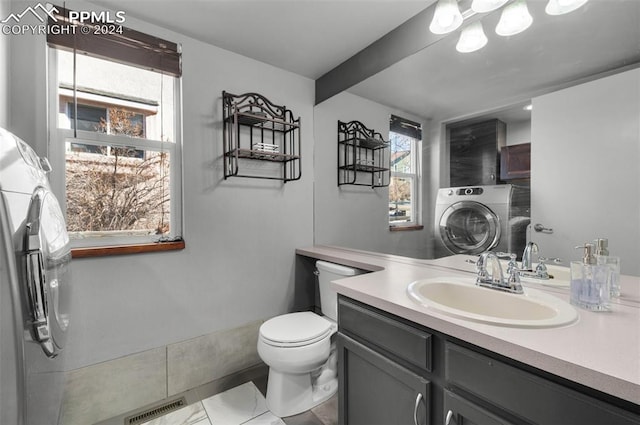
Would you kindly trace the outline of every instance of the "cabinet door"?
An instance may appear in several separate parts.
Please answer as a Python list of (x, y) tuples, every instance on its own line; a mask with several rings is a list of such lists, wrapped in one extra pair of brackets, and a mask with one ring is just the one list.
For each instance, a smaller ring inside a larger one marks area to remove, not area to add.
[(463, 126), (453, 127), (449, 130), (450, 178), (450, 187), (485, 185), (493, 185), (498, 183), (499, 173), (499, 153), (506, 140), (506, 125), (497, 119)]
[(448, 391), (445, 391), (444, 400), (444, 409), (445, 425), (511, 425), (512, 423), (505, 420), (461, 397)]
[(501, 180), (526, 179), (530, 178), (530, 165), (531, 143), (524, 143), (526, 144), (521, 144), (503, 147), (500, 156), (500, 174)]
[(365, 346), (339, 333), (337, 339), (339, 374), (339, 425), (430, 425), (431, 410), (430, 401), (430, 384), (428, 380), (414, 373)]

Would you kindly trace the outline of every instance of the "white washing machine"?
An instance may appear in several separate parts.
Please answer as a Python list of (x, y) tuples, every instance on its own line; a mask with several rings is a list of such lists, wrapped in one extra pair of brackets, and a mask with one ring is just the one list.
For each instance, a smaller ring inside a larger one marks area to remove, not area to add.
[(489, 250), (515, 253), (520, 257), (526, 241), (526, 227), (529, 223), (529, 189), (524, 187), (505, 184), (503, 185), (456, 187), (439, 189), (435, 209), (435, 224), (434, 233), (436, 244), (435, 249), (436, 257), (454, 254), (478, 254)]
[(0, 424), (35, 425), (55, 425), (59, 423), (62, 401), (65, 365), (65, 344), (69, 321), (69, 304), (70, 294), (68, 266), (71, 256), (64, 217), (58, 203), (49, 186), (46, 172), (50, 169), (47, 160), (39, 158), (27, 144), (0, 127), (0, 394)]

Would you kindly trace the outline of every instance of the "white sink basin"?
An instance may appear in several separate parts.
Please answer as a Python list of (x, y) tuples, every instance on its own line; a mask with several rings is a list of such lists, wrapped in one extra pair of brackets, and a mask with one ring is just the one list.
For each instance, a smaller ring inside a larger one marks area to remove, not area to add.
[(473, 279), (455, 278), (443, 278), (425, 279), (412, 282), (407, 289), (408, 296), (414, 301), (422, 305), (459, 318), (501, 326), (533, 328), (555, 327), (564, 325), (574, 322), (578, 316), (577, 311), (568, 303), (556, 297), (534, 289), (525, 288), (525, 294), (513, 294), (497, 290), (476, 286)]

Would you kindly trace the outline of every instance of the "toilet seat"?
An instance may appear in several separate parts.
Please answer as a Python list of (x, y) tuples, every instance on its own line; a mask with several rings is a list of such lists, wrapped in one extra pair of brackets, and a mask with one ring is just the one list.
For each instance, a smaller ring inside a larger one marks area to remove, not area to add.
[(326, 338), (335, 332), (335, 324), (328, 320), (312, 312), (299, 312), (278, 316), (268, 320), (260, 326), (260, 337), (266, 344), (278, 347), (299, 347), (313, 344)]

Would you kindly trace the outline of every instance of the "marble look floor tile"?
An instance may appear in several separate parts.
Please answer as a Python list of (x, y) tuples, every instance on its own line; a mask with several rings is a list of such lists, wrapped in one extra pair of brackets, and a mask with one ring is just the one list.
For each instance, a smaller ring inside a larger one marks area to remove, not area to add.
[(175, 411), (161, 417), (145, 423), (142, 425), (203, 425), (209, 423), (206, 412), (201, 402), (198, 402)]
[(322, 421), (311, 411), (305, 411), (305, 412), (295, 415), (283, 418), (285, 425), (323, 425)]
[(267, 412), (266, 400), (252, 382), (248, 382), (232, 389), (216, 395), (202, 401), (205, 409), (212, 424), (219, 425), (238, 425)]
[(269, 411), (267, 411), (261, 415), (254, 418), (243, 424), (244, 425), (286, 425), (284, 421)]
[(321, 420), (324, 425), (338, 425), (338, 399), (337, 394), (326, 401), (310, 410)]

